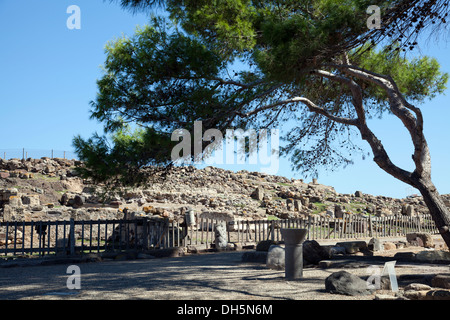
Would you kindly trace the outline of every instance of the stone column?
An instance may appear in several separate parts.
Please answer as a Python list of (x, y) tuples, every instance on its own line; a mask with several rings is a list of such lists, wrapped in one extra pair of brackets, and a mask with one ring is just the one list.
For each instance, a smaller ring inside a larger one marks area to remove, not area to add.
[(285, 276), (286, 280), (294, 280), (302, 278), (303, 274), (303, 247), (302, 245), (305, 239), (307, 233), (307, 229), (282, 229), (280, 230), (285, 242)]
[(227, 230), (227, 226), (225, 221), (221, 221), (216, 224), (215, 229), (215, 248), (219, 250), (226, 249), (228, 244)]
[(186, 225), (190, 227), (194, 225), (195, 225), (196, 221), (195, 216), (195, 211), (192, 209), (190, 209), (185, 215), (185, 217)]

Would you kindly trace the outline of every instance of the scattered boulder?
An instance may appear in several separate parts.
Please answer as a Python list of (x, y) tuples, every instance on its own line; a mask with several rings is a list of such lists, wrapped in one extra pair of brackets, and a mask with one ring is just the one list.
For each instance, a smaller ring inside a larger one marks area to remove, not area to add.
[(70, 197), (69, 199), (69, 197), (67, 193), (67, 192), (62, 195), (60, 200), (59, 201), (61, 205), (66, 206), (68, 205)]
[(413, 252), (396, 252), (393, 258), (396, 260), (401, 261), (409, 261), (407, 262), (415, 261), (416, 257), (416, 254)]
[(215, 226), (215, 248), (218, 249), (226, 249), (228, 244), (228, 240), (227, 233), (226, 224), (223, 220), (221, 223), (217, 223)]
[(384, 250), (396, 250), (397, 248), (396, 244), (392, 242), (386, 242), (383, 244)]
[(10, 177), (10, 173), (8, 172), (0, 172), (0, 179), (5, 179), (9, 177)]
[(450, 263), (450, 252), (441, 250), (425, 250), (417, 253), (416, 253), (415, 257), (416, 261), (422, 262), (433, 263)]
[(334, 217), (337, 218), (342, 219), (344, 217), (345, 213), (341, 206), (342, 205), (335, 205), (334, 212)]
[(314, 240), (308, 240), (303, 242), (303, 258), (304, 264), (312, 264), (317, 265), (321, 260), (328, 259), (331, 257), (330, 253), (316, 241)]
[(282, 270), (284, 269), (285, 265), (285, 248), (282, 247), (278, 245), (271, 245), (268, 251), (267, 256), (266, 265), (269, 269)]
[(450, 289), (450, 274), (441, 274), (434, 276), (431, 282), (433, 287), (443, 288), (446, 289)]
[(409, 290), (404, 292), (404, 297), (411, 300), (450, 300), (450, 290), (439, 290), (433, 289), (431, 290), (423, 290), (419, 291), (413, 290)]
[(255, 189), (256, 190), (252, 193), (251, 197), (257, 200), (263, 200), (264, 196), (264, 189), (260, 186)]
[(301, 197), (300, 199), (302, 206), (307, 207), (308, 207), (310, 203), (310, 199), (307, 197)]
[(323, 246), (324, 250), (326, 250), (327, 254), (329, 257), (333, 257), (343, 255), (347, 254), (346, 253), (346, 251), (344, 247), (331, 245), (332, 246)]
[(24, 195), (20, 198), (22, 199), (22, 204), (24, 205), (28, 205), (32, 207), (41, 205), (40, 204), (40, 200), (39, 196), (35, 195)]
[(349, 254), (353, 254), (358, 252), (363, 251), (367, 249), (367, 243), (364, 241), (349, 241), (345, 242), (340, 242), (336, 243), (336, 246), (340, 246), (345, 248), (346, 252)]
[(0, 189), (0, 201), (8, 201), (11, 196), (17, 196), (18, 194), (18, 189), (16, 188), (6, 188), (4, 189)]
[(380, 207), (382, 208), (377, 208), (375, 214), (378, 217), (382, 217), (389, 216), (393, 215), (393, 211), (385, 207)]
[(294, 202), (294, 210), (299, 211), (301, 211), (303, 206), (301, 200), (297, 199), (295, 199)]
[(384, 246), (381, 240), (377, 238), (373, 238), (369, 241), (368, 245), (368, 249), (374, 252), (384, 251)]
[(376, 294), (374, 300), (382, 300), (386, 301), (393, 300), (400, 300), (400, 298), (394, 295), (384, 294)]
[(119, 206), (122, 205), (122, 202), (117, 200), (112, 200), (114, 201), (110, 201), (109, 205), (113, 208), (119, 209), (117, 208), (121, 207)]
[(408, 291), (412, 290), (416, 291), (431, 290), (432, 288), (428, 285), (421, 283), (410, 283), (412, 284), (408, 284), (404, 289), (404, 291)]
[(73, 206), (78, 208), (83, 206), (86, 200), (84, 199), (86, 198), (80, 195), (75, 195), (74, 200)]
[(415, 233), (410, 233), (406, 234), (406, 239), (409, 244), (416, 246), (421, 246), (427, 248), (433, 248), (435, 247), (433, 239), (429, 233), (419, 232), (413, 232)]
[(258, 244), (256, 246), (256, 251), (261, 251), (268, 252), (270, 246), (277, 244), (275, 241), (269, 240), (265, 240), (258, 242)]
[(333, 212), (335, 211), (331, 210), (327, 209), (326, 212), (326, 216), (330, 218), (334, 218), (335, 213)]
[(414, 206), (412, 205), (408, 205), (406, 208), (406, 215), (410, 217), (414, 216), (415, 215)]
[(21, 197), (17, 196), (10, 196), (9, 199), (9, 205), (12, 207), (17, 208), (22, 206), (23, 205)]
[(416, 213), (413, 205), (409, 204), (402, 204), (400, 211), (400, 212), (402, 215), (411, 217), (416, 215)]
[(369, 289), (366, 281), (346, 271), (339, 271), (333, 273), (325, 279), (325, 288), (326, 292), (335, 294), (339, 294), (353, 296), (365, 295), (369, 295), (373, 292)]
[(399, 241), (395, 243), (397, 248), (398, 249), (402, 249), (406, 247), (408, 246), (406, 245), (408, 245), (406, 241)]
[(426, 297), (428, 301), (428, 299), (433, 300), (450, 300), (450, 290), (434, 289), (436, 290), (431, 290), (427, 292)]

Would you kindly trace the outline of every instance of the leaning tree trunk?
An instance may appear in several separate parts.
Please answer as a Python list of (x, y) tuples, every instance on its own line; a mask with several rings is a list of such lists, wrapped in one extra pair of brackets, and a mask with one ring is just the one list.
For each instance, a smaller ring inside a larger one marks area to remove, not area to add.
[(348, 85), (352, 92), (354, 105), (358, 121), (355, 125), (359, 130), (363, 139), (369, 143), (374, 155), (374, 160), (380, 168), (394, 177), (418, 189), (422, 195), (434, 222), (448, 248), (450, 249), (450, 234), (449, 230), (450, 222), (450, 211), (445, 204), (431, 180), (431, 160), (429, 148), (423, 132), (423, 117), (420, 109), (408, 103), (399, 90), (395, 82), (391, 77), (380, 75), (348, 65), (348, 59), (343, 67), (345, 73), (374, 84), (385, 90), (388, 99), (391, 112), (400, 119), (410, 135), (414, 148), (414, 152), (412, 158), (416, 168), (413, 172), (409, 172), (395, 165), (390, 159), (382, 143), (369, 128), (366, 121), (361, 89), (355, 82), (350, 79), (345, 79), (341, 78), (336, 80)]
[[(365, 128), (361, 128), (363, 139), (367, 141), (370, 145), (374, 154), (374, 160), (380, 168), (392, 176), (418, 189), (421, 194), (433, 220), (448, 248), (450, 249), (450, 234), (449, 230), (450, 222), (450, 212), (431, 180), (431, 168), (428, 164), (426, 170), (422, 173), (422, 177), (415, 172), (412, 173), (404, 170), (394, 165), (389, 158), (382, 144), (366, 126)], [(426, 141), (422, 142), (426, 145)], [(428, 153), (428, 147), (427, 149), (426, 153)]]
[[(343, 64), (333, 64), (332, 67), (337, 69), (342, 73), (336, 73), (325, 70), (317, 69), (311, 70), (310, 73), (346, 86), (350, 89), (352, 97), (352, 103), (355, 113), (349, 116), (357, 116), (354, 118), (341, 116), (317, 105), (306, 97), (295, 97), (259, 108), (243, 116), (248, 116), (263, 110), (285, 104), (300, 102), (306, 105), (310, 111), (326, 117), (330, 120), (349, 126), (354, 126), (359, 130), (362, 139), (366, 141), (370, 146), (374, 156), (373, 160), (379, 167), (392, 176), (418, 189), (422, 195), (434, 222), (448, 248), (450, 249), (450, 212), (431, 181), (431, 159), (428, 145), (423, 132), (423, 117), (420, 109), (407, 102), (394, 81), (390, 76), (381, 75), (349, 64), (348, 57), (344, 53)], [(411, 172), (396, 166), (391, 160), (382, 143), (370, 129), (366, 120), (366, 111), (364, 105), (364, 98), (362, 86), (356, 82), (353, 77), (370, 83), (385, 91), (391, 112), (400, 119), (410, 135), (414, 148), (412, 158), (415, 165), (415, 170)]]
[(433, 184), (430, 179), (429, 181), (418, 180), (416, 186), (416, 187), (420, 192), (429, 210), (435, 224), (442, 237), (446, 244), (449, 249), (450, 247), (450, 234), (449, 230), (450, 222), (450, 211), (445, 204), (442, 198)]

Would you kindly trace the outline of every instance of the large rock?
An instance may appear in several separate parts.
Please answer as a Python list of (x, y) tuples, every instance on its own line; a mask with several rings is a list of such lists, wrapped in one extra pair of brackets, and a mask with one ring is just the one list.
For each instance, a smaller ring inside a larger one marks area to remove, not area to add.
[(397, 248), (395, 244), (392, 242), (386, 242), (382, 245), (384, 246), (384, 250), (388, 251), (391, 250), (395, 250)]
[(253, 192), (251, 196), (253, 196), (251, 197), (257, 200), (263, 200), (264, 196), (264, 189), (261, 187), (257, 187), (254, 192)]
[(363, 193), (360, 191), (356, 191), (355, 193), (355, 197), (362, 198), (363, 197)]
[(86, 200), (84, 199), (86, 198), (80, 195), (75, 195), (74, 199), (74, 203), (73, 206), (77, 208), (82, 207), (84, 204)]
[(437, 289), (432, 289), (434, 290), (424, 290), (420, 291), (410, 290), (404, 292), (404, 297), (411, 300), (450, 300), (450, 290)]
[(377, 217), (381, 217), (392, 216), (393, 214), (392, 210), (389, 209), (385, 207), (379, 207), (381, 208), (377, 208), (375, 214)]
[(434, 248), (435, 246), (432, 236), (428, 233), (422, 232), (413, 232), (415, 233), (410, 233), (406, 234), (406, 238), (408, 243), (412, 245), (418, 246), (422, 246), (426, 248)]
[(278, 245), (271, 245), (269, 249), (267, 255), (266, 265), (269, 269), (282, 270), (285, 268), (285, 249), (282, 247)]
[(396, 260), (401, 261), (408, 261), (410, 262), (415, 261), (416, 257), (416, 254), (413, 252), (398, 252), (392, 257)]
[(412, 291), (410, 290), (419, 291), (430, 290), (432, 289), (429, 285), (421, 283), (411, 283), (406, 286), (405, 285), (404, 291)]
[(380, 239), (376, 238), (372, 238), (369, 242), (368, 245), (368, 249), (374, 252), (384, 251), (384, 246), (382, 241)]
[(345, 213), (341, 206), (339, 205), (335, 205), (334, 212), (335, 219), (336, 218), (341, 219), (344, 217)]
[(323, 246), (323, 249), (326, 251), (327, 255), (331, 258), (337, 256), (345, 255), (346, 253), (345, 248), (343, 247), (331, 245), (326, 245), (328, 246)]
[(308, 240), (303, 243), (303, 256), (304, 264), (312, 264), (317, 265), (321, 260), (328, 259), (331, 257), (330, 253), (316, 241), (314, 240)]
[(4, 189), (0, 190), (0, 201), (9, 201), (9, 198), (12, 196), (18, 196), (18, 189), (16, 188), (6, 188), (8, 189)]
[(400, 213), (403, 215), (413, 217), (411, 216), (415, 216), (415, 213), (414, 206), (409, 204), (403, 204), (401, 207)]
[(61, 199), (59, 201), (61, 205), (66, 206), (67, 206), (70, 198), (69, 197), (67, 193), (64, 193), (61, 197)]
[(369, 295), (373, 292), (369, 289), (366, 281), (346, 271), (339, 271), (333, 273), (325, 279), (325, 290), (330, 293), (336, 294), (340, 294), (352, 296), (365, 295)]
[(215, 248), (218, 249), (223, 249), (227, 248), (228, 242), (227, 231), (225, 222), (221, 222), (223, 223), (217, 223), (215, 227)]
[(446, 251), (438, 250), (427, 250), (419, 252), (415, 255), (415, 260), (420, 262), (433, 263), (450, 263), (450, 252)]
[(22, 207), (15, 207), (8, 204), (5, 204), (3, 207), (3, 220), (6, 221), (19, 221), (22, 219), (20, 218), (24, 216), (24, 208)]
[(35, 195), (24, 195), (20, 198), (22, 199), (22, 204), (27, 205), (28, 205), (31, 207), (39, 206), (40, 204), (40, 200), (39, 196)]
[(302, 203), (301, 200), (295, 199), (294, 202), (294, 210), (299, 211), (301, 211), (302, 207)]
[(345, 248), (346, 252), (349, 254), (353, 254), (358, 252), (363, 251), (367, 249), (367, 243), (364, 241), (348, 241), (344, 242), (340, 242), (336, 243), (336, 246), (340, 246)]
[[(326, 248), (321, 246), (317, 241), (313, 240), (308, 240), (303, 243), (303, 264), (311, 264), (318, 265), (321, 260), (328, 259), (331, 257), (329, 252)], [(279, 270), (284, 269), (285, 263), (285, 248), (278, 245), (271, 245), (269, 248), (267, 258), (267, 267), (273, 269)]]
[(431, 282), (433, 287), (443, 288), (446, 289), (450, 289), (450, 274), (439, 274), (434, 277)]
[(261, 251), (268, 252), (268, 251), (270, 248), (270, 246), (277, 244), (275, 241), (269, 240), (262, 240), (264, 241), (260, 241), (256, 246), (256, 251)]
[(19, 196), (12, 196), (10, 197), (9, 198), (9, 206), (17, 208), (22, 207), (23, 203), (22, 202), (22, 198)]

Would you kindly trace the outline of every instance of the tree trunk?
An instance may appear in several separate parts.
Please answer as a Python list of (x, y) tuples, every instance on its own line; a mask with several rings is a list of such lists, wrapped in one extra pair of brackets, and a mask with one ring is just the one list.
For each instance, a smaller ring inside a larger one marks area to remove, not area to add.
[(440, 233), (448, 248), (450, 249), (450, 234), (449, 230), (450, 222), (450, 211), (444, 203), (444, 201), (431, 181), (432, 180), (425, 181), (421, 180), (417, 181), (416, 188), (420, 191), (434, 221), (436, 226)]
[[(369, 143), (374, 156), (373, 160), (379, 167), (392, 176), (418, 189), (422, 195), (435, 224), (450, 251), (450, 211), (446, 206), (431, 180), (431, 160), (428, 145), (423, 133), (423, 117), (420, 109), (408, 103), (391, 77), (374, 73), (354, 66), (349, 65), (348, 57), (344, 55), (344, 64), (336, 66), (345, 74), (370, 82), (386, 92), (391, 112), (401, 121), (410, 134), (414, 147), (414, 153), (412, 157), (416, 168), (413, 173), (396, 166), (389, 157), (382, 143), (369, 128), (366, 119), (366, 111), (363, 104), (363, 92), (361, 87), (349, 77), (321, 70), (314, 70), (314, 74), (345, 85), (350, 89), (353, 97), (352, 101), (357, 119), (352, 119), (337, 117), (303, 98), (294, 98), (306, 104), (311, 111), (325, 116), (330, 120), (357, 127), (363, 140)], [(292, 102), (292, 99), (286, 102)]]

